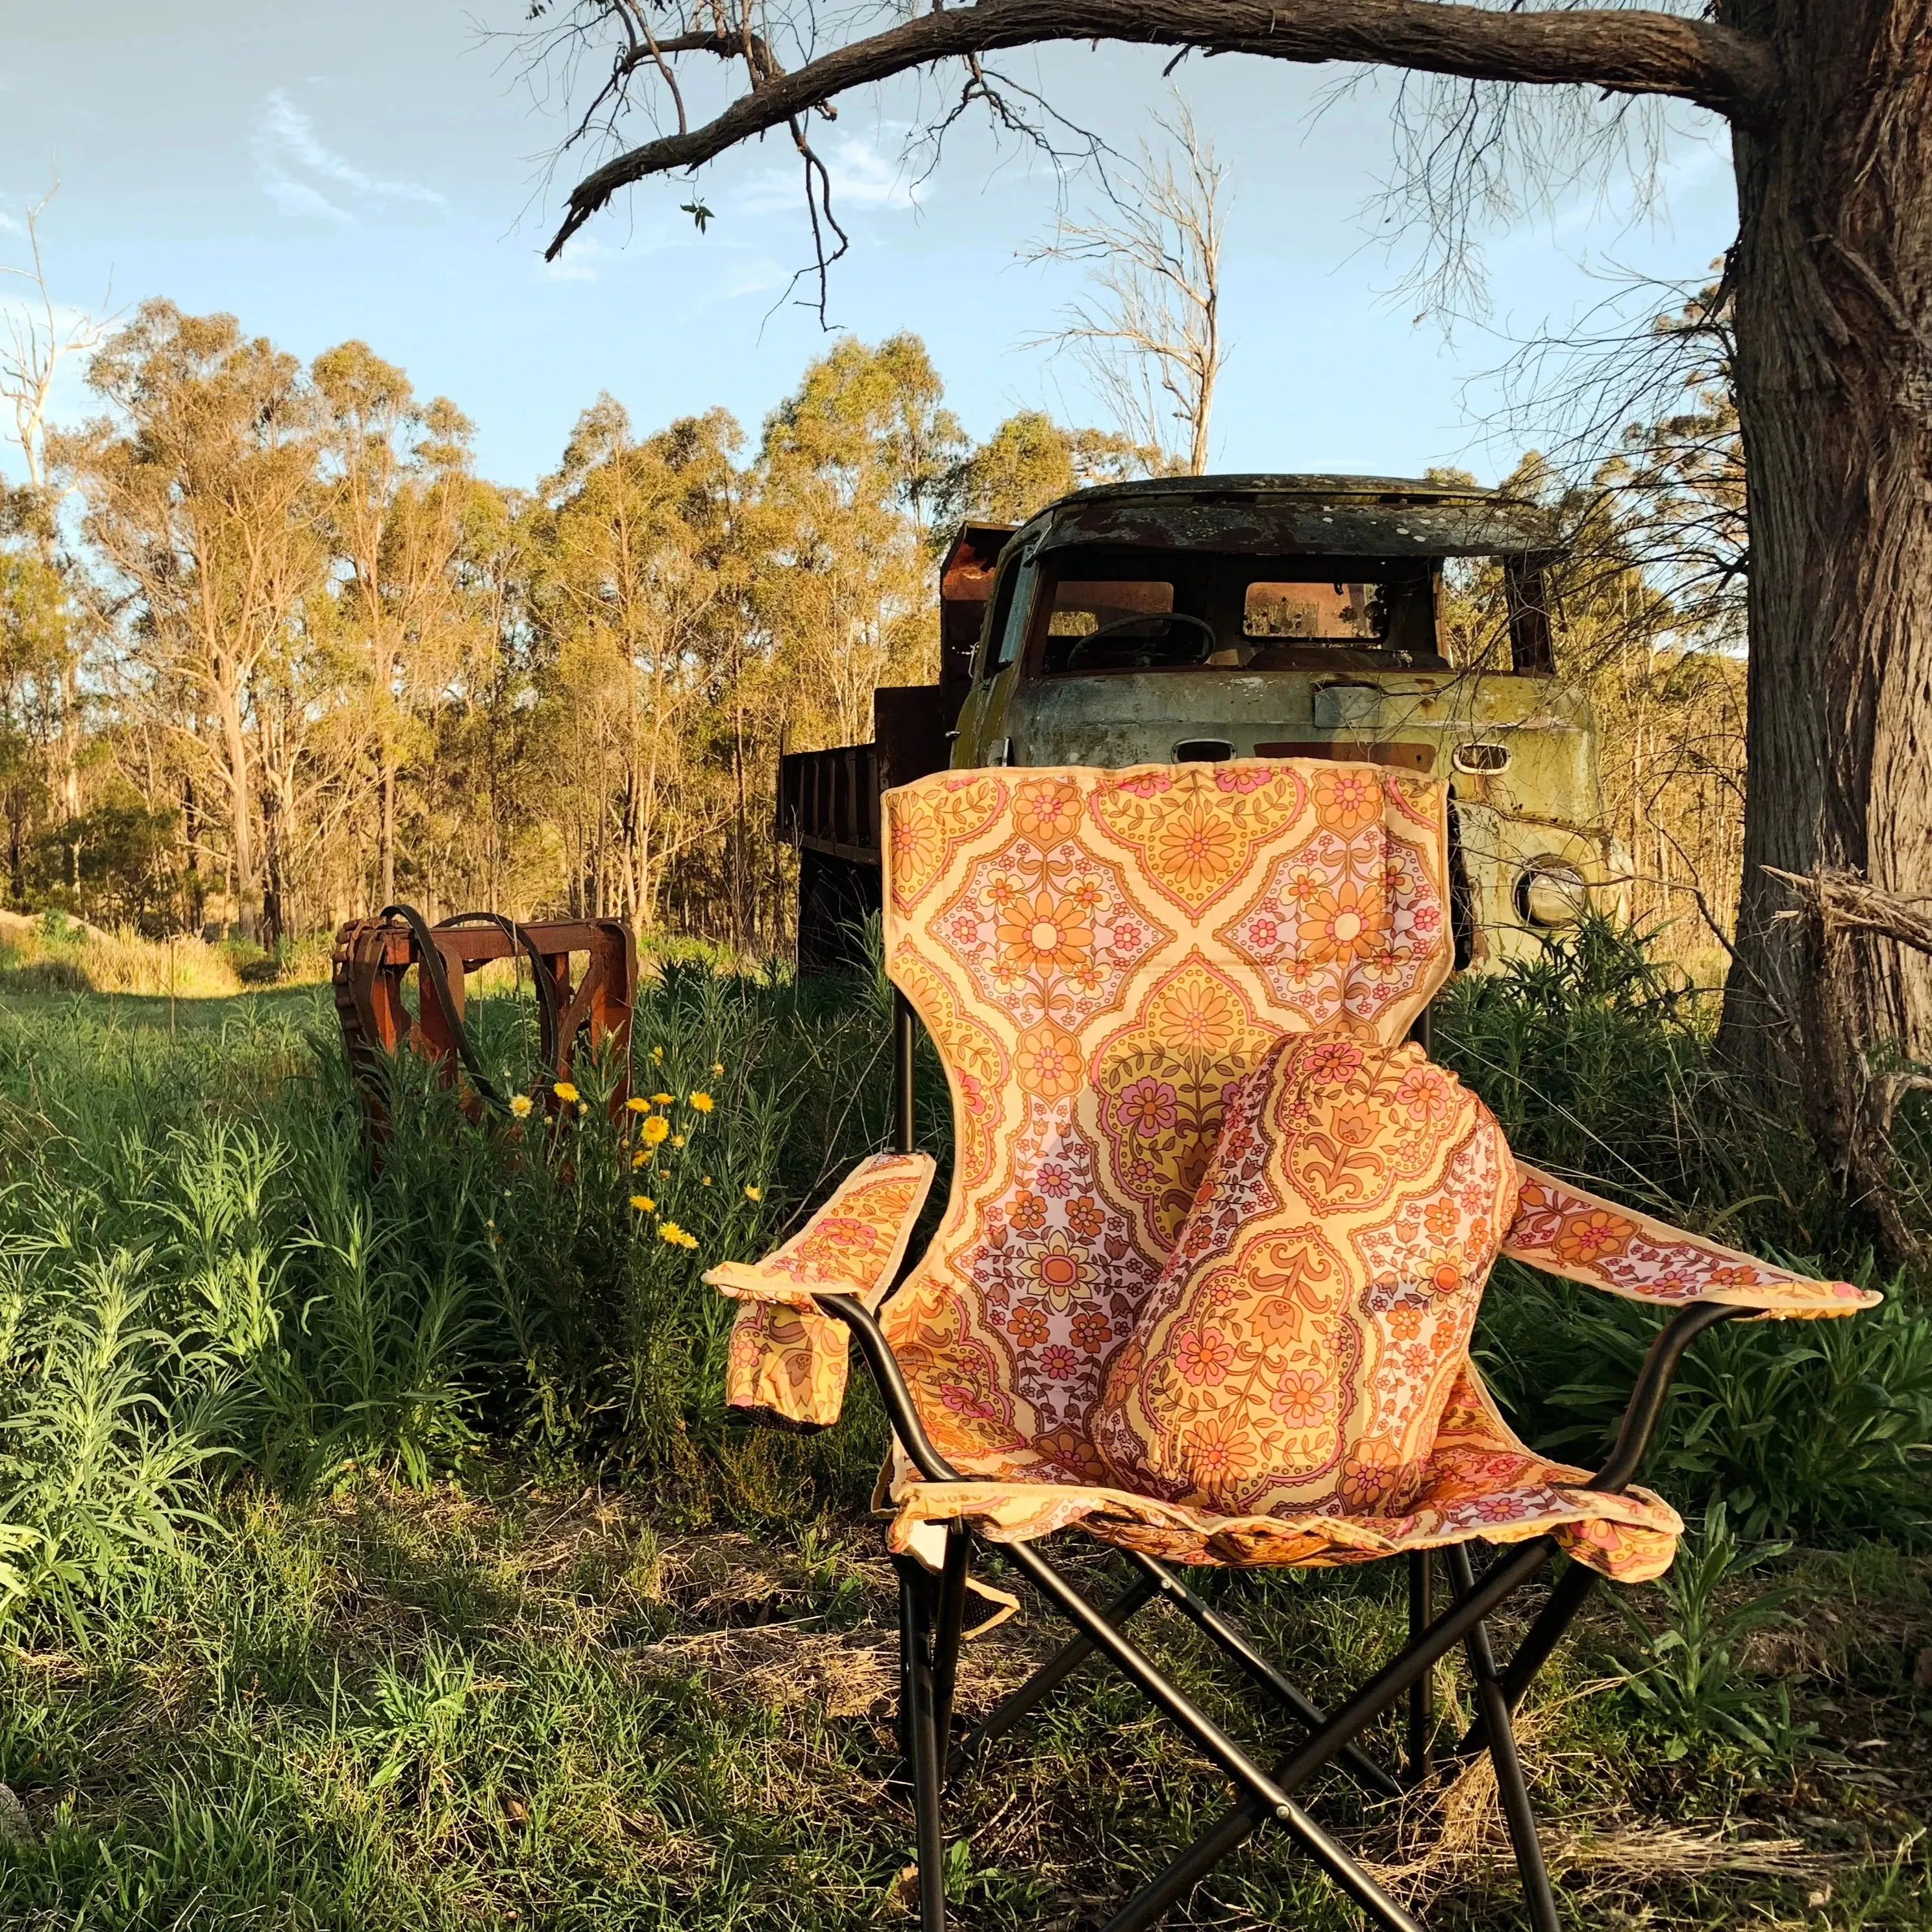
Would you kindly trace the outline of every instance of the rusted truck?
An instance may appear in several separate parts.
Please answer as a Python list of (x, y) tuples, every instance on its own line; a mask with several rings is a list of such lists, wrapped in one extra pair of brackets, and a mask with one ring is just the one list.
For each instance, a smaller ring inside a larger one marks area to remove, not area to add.
[[(958, 530), (940, 567), (940, 677), (936, 685), (877, 690), (873, 742), (787, 756), (781, 764), (777, 831), (800, 850), (799, 962), (802, 973), (836, 970), (862, 956), (863, 922), (880, 906), (879, 791), (938, 769), (1296, 757), (1365, 760), (1450, 778), (1456, 963), (1468, 967), (1535, 950), (1540, 934), (1576, 921), (1591, 905), (1616, 915), (1626, 910), (1628, 862), (1606, 826), (1594, 724), (1583, 695), (1555, 676), (1548, 570), (1560, 553), (1552, 520), (1540, 508), (1473, 487), (1374, 477), (1276, 475), (1159, 478), (1083, 490), (1048, 506), (1017, 529), (970, 522)], [(1485, 558), (1499, 567), (1508, 662), (1452, 663), (1442, 621), (1445, 567)]]

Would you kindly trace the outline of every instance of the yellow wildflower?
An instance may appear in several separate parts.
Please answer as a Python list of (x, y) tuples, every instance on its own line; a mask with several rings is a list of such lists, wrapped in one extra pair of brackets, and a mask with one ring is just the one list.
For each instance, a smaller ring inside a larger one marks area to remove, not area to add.
[(670, 1145), (675, 1148), (682, 1148), (686, 1144), (686, 1137), (681, 1134), (673, 1134), (670, 1138)]
[(631, 1164), (633, 1168), (640, 1168), (649, 1163), (652, 1157), (650, 1151), (647, 1149), (638, 1151), (632, 1156)]
[(744, 1188), (743, 1192), (747, 1199), (755, 1203), (762, 1200), (762, 1189), (758, 1186), (748, 1184)]
[(689, 1096), (688, 1104), (695, 1110), (701, 1114), (707, 1114), (712, 1111), (715, 1103), (712, 1096), (708, 1092), (694, 1091)]
[(521, 1119), (528, 1116), (532, 1111), (533, 1102), (527, 1094), (518, 1093), (512, 1096), (508, 1102), (509, 1111), (514, 1118)]
[(627, 1108), (632, 1112), (642, 1114), (649, 1111), (650, 1102), (640, 1096), (633, 1096), (627, 1100), (626, 1104)]
[(655, 1062), (661, 1062), (664, 1057), (664, 1050), (662, 1046), (654, 1046), (652, 1049), (651, 1057)]
[(646, 1118), (640, 1129), (640, 1138), (648, 1145), (654, 1146), (664, 1141), (670, 1133), (669, 1123), (661, 1116), (652, 1115)]
[(662, 1091), (651, 1095), (650, 1100), (652, 1103), (662, 1106), (669, 1106), (674, 1100), (674, 1096), (669, 1093)]
[(578, 1112), (580, 1115), (587, 1114), (589, 1110), (588, 1103), (580, 1100), (577, 1104)]
[(560, 1081), (554, 1084), (553, 1090), (558, 1099), (567, 1103), (578, 1102), (580, 1097), (579, 1091), (574, 1084), (567, 1081)]
[(701, 1177), (701, 1185), (708, 1187), (712, 1185), (712, 1178), (706, 1174)]
[(726, 1070), (722, 1063), (713, 1062), (711, 1066), (711, 1071), (714, 1076), (722, 1077)]
[(633, 1209), (640, 1213), (650, 1213), (654, 1211), (656, 1206), (654, 1200), (642, 1193), (631, 1196), (629, 1204)]
[(658, 1232), (662, 1238), (671, 1245), (694, 1249), (698, 1244), (696, 1238), (674, 1222), (664, 1221), (658, 1224)]

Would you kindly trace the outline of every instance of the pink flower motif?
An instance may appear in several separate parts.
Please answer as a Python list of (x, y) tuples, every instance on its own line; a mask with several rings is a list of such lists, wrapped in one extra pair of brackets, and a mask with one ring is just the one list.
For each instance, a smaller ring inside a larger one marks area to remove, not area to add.
[(1112, 928), (1112, 946), (1117, 952), (1126, 952), (1132, 951), (1140, 945), (1142, 936), (1139, 928), (1130, 920), (1120, 920)]
[(1271, 950), (1278, 943), (1279, 928), (1276, 921), (1270, 918), (1262, 917), (1254, 920), (1250, 928), (1250, 938), (1253, 946), (1258, 950)]
[(1040, 1192), (1051, 1199), (1064, 1198), (1072, 1190), (1072, 1181), (1065, 1168), (1055, 1162), (1044, 1162), (1039, 1168), (1034, 1178)]
[(1363, 1049), (1346, 1041), (1328, 1040), (1316, 1044), (1307, 1053), (1302, 1066), (1310, 1081), (1337, 1084), (1352, 1077), (1363, 1064)]
[(1245, 794), (1268, 784), (1276, 774), (1266, 770), (1222, 765), (1214, 767), (1216, 788), (1222, 792)]
[(1040, 1358), (1040, 1366), (1048, 1379), (1064, 1382), (1072, 1378), (1078, 1369), (1080, 1359), (1073, 1349), (1060, 1345), (1055, 1345), (1046, 1349)]
[(1324, 1419), (1333, 1406), (1333, 1394), (1325, 1387), (1319, 1371), (1306, 1368), (1285, 1372), (1271, 1399), (1270, 1406), (1291, 1429), (1316, 1426)]
[(1216, 1385), (1223, 1380), (1234, 1358), (1234, 1349), (1216, 1329), (1183, 1327), (1176, 1336), (1175, 1364), (1185, 1380), (1192, 1386)]
[(1178, 1096), (1174, 1087), (1148, 1076), (1132, 1084), (1121, 1095), (1116, 1106), (1117, 1123), (1121, 1129), (1147, 1137), (1174, 1127), (1178, 1118)]

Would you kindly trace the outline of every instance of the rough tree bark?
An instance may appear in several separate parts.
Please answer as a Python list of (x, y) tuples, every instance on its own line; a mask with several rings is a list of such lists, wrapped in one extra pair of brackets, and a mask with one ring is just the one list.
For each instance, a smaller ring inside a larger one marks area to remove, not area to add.
[(1724, 20), (1768, 44), (1783, 76), (1778, 112), (1735, 132), (1741, 232), (1730, 264), (1737, 326), (1736, 386), (1750, 491), (1749, 785), (1736, 964), (1728, 986), (1721, 1045), (1731, 1059), (1764, 1084), (1796, 1083), (1820, 1141), (1858, 1186), (1882, 1196), (1884, 1152), (1869, 1132), (1868, 1056), (1873, 1051), (1932, 1058), (1932, 962), (1888, 938), (1778, 915), (1798, 902), (1768, 868), (1810, 876), (1848, 872), (1906, 898), (1932, 892), (1932, 6), (1925, 0), (1728, 0)]

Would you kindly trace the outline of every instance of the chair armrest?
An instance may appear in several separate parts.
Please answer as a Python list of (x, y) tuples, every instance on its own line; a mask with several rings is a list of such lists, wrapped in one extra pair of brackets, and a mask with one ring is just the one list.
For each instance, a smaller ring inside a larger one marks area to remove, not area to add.
[(1502, 1253), (1550, 1273), (1628, 1298), (1666, 1306), (1713, 1303), (1763, 1318), (1812, 1318), (1848, 1315), (1876, 1304), (1883, 1297), (1850, 1283), (1804, 1277), (1575, 1188), (1520, 1162), (1516, 1214), (1502, 1242)]
[(756, 1263), (722, 1262), (706, 1272), (706, 1282), (742, 1304), (732, 1333), (727, 1367), (727, 1404), (740, 1420), (808, 1429), (826, 1426), (838, 1419), (848, 1376), (845, 1334), (820, 1306), (820, 1296), (849, 1298), (867, 1312), (877, 1306), (895, 1282), (935, 1170), (931, 1156), (914, 1154), (875, 1155), (859, 1166), (797, 1234), (770, 1256)]

